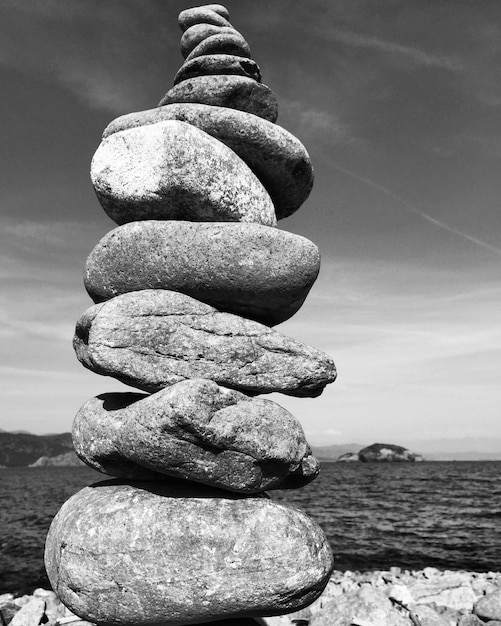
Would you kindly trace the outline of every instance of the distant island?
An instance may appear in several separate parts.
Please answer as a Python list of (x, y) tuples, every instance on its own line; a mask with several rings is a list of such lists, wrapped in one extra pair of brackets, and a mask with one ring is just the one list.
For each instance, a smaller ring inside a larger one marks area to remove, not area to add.
[[(491, 438), (476, 438), (441, 438), (412, 441), (405, 445), (427, 461), (482, 461), (501, 460), (501, 439)], [(327, 446), (312, 446), (313, 454), (321, 461), (336, 461), (343, 455), (353, 455), (352, 460), (358, 460), (357, 454), (366, 447), (371, 447), (366, 444), (354, 443), (347, 443), (343, 444), (334, 444)], [(384, 444), (384, 447), (390, 447), (390, 444)]]
[(354, 461), (359, 462), (419, 462), (424, 460), (423, 456), (415, 453), (402, 446), (391, 444), (376, 443), (363, 448), (357, 452), (353, 453), (349, 452), (341, 455), (337, 460), (339, 462), (350, 462)]

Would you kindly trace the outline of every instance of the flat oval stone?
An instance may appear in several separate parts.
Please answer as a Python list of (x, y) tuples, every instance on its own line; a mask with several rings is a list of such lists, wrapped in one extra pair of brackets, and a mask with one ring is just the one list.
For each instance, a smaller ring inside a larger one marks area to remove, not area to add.
[(77, 323), (73, 345), (78, 358), (84, 366), (99, 374), (112, 376), (125, 383), (148, 392), (155, 392), (180, 381), (196, 378), (207, 378), (221, 385), (254, 395), (262, 393), (281, 392), (288, 395), (312, 397), (318, 396), (327, 384), (335, 380), (336, 372), (332, 359), (320, 351), (279, 333), (257, 322), (219, 311), (186, 295), (167, 290), (144, 290), (121, 295), (88, 309)]
[(175, 384), (153, 395), (126, 393), (107, 393), (94, 398), (85, 403), (76, 415), (73, 426), (73, 442), (78, 456), (87, 464), (98, 471), (123, 478), (163, 481), (170, 476), (244, 493), (253, 493), (276, 488), (295, 488), (305, 485), (318, 475), (319, 465), (306, 441), (301, 425), (291, 414), (274, 402), (258, 398), (251, 398), (239, 392), (221, 387), (209, 380), (195, 379)]
[(198, 44), (190, 53), (186, 58), (186, 62), (200, 56), (211, 54), (228, 54), (251, 58), (251, 51), (248, 44), (242, 35), (226, 34), (222, 33), (209, 36)]
[(303, 144), (290, 133), (278, 125), (251, 114), (239, 110), (193, 103), (168, 105), (150, 110), (127, 114), (111, 122), (104, 132), (104, 137), (122, 130), (172, 119), (188, 122), (224, 143), (243, 159), (263, 184), (272, 198), (277, 218), (282, 219), (294, 213), (307, 198), (312, 188), (314, 177), (310, 158)]
[(191, 221), (235, 221), (256, 222), (271, 226), (277, 224), (272, 201), (262, 184), (243, 161), (231, 150), (221, 142), (191, 125), (177, 121), (166, 121), (153, 125), (133, 128), (111, 135), (102, 141), (93, 158), (91, 168), (91, 179), (100, 202), (107, 214), (118, 224), (147, 219), (187, 219)]
[(173, 86), (163, 97), (158, 106), (181, 102), (198, 103), (241, 110), (263, 118), (271, 122), (275, 122), (278, 116), (278, 106), (276, 98), (272, 91), (265, 85), (245, 76), (231, 75), (209, 75), (194, 77), (183, 81)]
[(231, 26), (230, 22), (228, 21), (229, 15), (225, 9), (224, 15), (212, 8), (217, 5), (204, 5), (206, 6), (195, 7), (184, 10), (178, 15), (178, 23), (181, 29), (184, 31), (191, 26), (200, 23), (213, 24), (219, 26)]
[(304, 237), (258, 224), (228, 223), (203, 223), (180, 221), (161, 221), (149, 220), (125, 224), (108, 233), (97, 245), (88, 257), (84, 274), (84, 284), (94, 302), (101, 302), (124, 293), (146, 289), (164, 289), (181, 292), (224, 311), (237, 314), (270, 325), (281, 323), (296, 313), (303, 303), (319, 272), (320, 258), (317, 246)]
[(197, 57), (183, 64), (175, 76), (173, 83), (174, 85), (185, 80), (196, 76), (211, 75), (239, 75), (246, 76), (260, 82), (261, 80), (261, 74), (259, 66), (252, 60), (247, 58), (225, 54), (215, 54)]
[(198, 23), (188, 28), (183, 34), (180, 42), (181, 52), (184, 58), (202, 41), (213, 35), (230, 35), (236, 37), (243, 37), (237, 30), (230, 26), (221, 26), (204, 23)]
[(84, 488), (65, 502), (53, 521), (46, 541), (45, 562), (50, 582), (65, 605), (73, 612), (89, 622), (117, 626), (151, 626), (161, 624), (168, 626), (213, 620), (288, 613), (300, 609), (314, 601), (326, 586), (333, 564), (332, 552), (320, 527), (300, 510), (273, 502), (265, 497), (242, 497), (204, 486), (197, 487), (184, 481), (166, 486), (149, 483), (122, 484), (118, 481), (106, 481)]

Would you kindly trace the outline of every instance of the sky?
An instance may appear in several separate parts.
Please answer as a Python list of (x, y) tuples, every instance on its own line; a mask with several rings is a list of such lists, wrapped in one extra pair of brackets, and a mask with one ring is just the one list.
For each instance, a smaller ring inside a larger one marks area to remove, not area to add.
[[(297, 213), (279, 223), (279, 228), (306, 236), (319, 246), (322, 258), (321, 273), (299, 313), (276, 329), (327, 352), (336, 362), (339, 378), (317, 399), (293, 399), (276, 393), (269, 396), (297, 416), (312, 444), (401, 442), (448, 437), (471, 445), (476, 438), (501, 441), (501, 210), (501, 8), (497, 0), (311, 0), (227, 1), (231, 22), (246, 38), (266, 83), (278, 97), (279, 124), (303, 141), (315, 167), (315, 182), (311, 195)], [(0, 265), (1, 429), (44, 433), (69, 431), (76, 411), (91, 396), (110, 391), (127, 391), (126, 386), (82, 368), (70, 347), (76, 320), (92, 303), (83, 287), (82, 272), (86, 257), (101, 238), (115, 226), (100, 207), (89, 179), (90, 161), (108, 122), (125, 113), (153, 108), (168, 89), (182, 61), (177, 13), (191, 5), (173, 0), (0, 0), (1, 158)]]

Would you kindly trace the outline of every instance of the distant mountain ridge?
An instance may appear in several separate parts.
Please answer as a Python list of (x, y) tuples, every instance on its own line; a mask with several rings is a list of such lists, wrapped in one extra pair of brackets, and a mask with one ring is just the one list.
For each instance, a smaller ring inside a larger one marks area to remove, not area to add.
[(55, 457), (66, 453), (73, 450), (73, 446), (71, 433), (67, 433), (46, 435), (36, 435), (23, 432), (12, 433), (12, 432), (0, 431), (0, 466), (7, 467), (25, 467), (35, 462), (42, 457)]

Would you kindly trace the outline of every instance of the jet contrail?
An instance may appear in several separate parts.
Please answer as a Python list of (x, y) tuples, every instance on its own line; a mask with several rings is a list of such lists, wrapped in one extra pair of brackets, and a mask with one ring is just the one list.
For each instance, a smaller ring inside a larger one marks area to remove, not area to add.
[(429, 222), (449, 232), (457, 235), (496, 254), (501, 254), (501, 248), (489, 244), (442, 222), (436, 219), (430, 215), (418, 209), (401, 197), (382, 185), (375, 182), (367, 178), (358, 175), (335, 164), (332, 164), (334, 168), (346, 175), (371, 187), (376, 189), (400, 203), (409, 211), (419, 216)]

